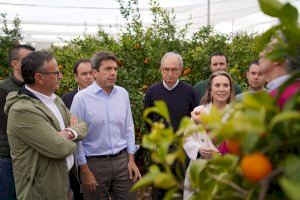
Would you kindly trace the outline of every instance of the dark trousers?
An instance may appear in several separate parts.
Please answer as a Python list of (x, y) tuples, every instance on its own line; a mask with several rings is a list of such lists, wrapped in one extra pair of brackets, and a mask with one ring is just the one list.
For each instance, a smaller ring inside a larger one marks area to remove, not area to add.
[(1, 157), (0, 158), (0, 200), (15, 200), (16, 198), (15, 186), (14, 181), (12, 165), (12, 161), (11, 158)]
[[(187, 168), (188, 165), (190, 160), (189, 159), (187, 155), (185, 161), (185, 162), (183, 165), (178, 162), (174, 161), (176, 162), (171, 167), (172, 173), (176, 175), (179, 180), (184, 181), (185, 175)], [(152, 190), (152, 200), (162, 200), (167, 192), (168, 191), (160, 188), (155, 188), (153, 185)], [(183, 192), (181, 189), (179, 192), (178, 190), (179, 197), (175, 199), (183, 200)], [(161, 168), (163, 167), (161, 166), (160, 166)]]
[(133, 182), (129, 179), (128, 164), (128, 154), (125, 152), (115, 157), (108, 158), (88, 157), (87, 162), (89, 168), (97, 180), (98, 186), (95, 192), (90, 192), (83, 189), (84, 200), (107, 200), (111, 197), (112, 200), (132, 200), (136, 199), (135, 194), (136, 193), (130, 192), (131, 187), (133, 186)]
[(70, 187), (71, 187), (73, 194), (73, 199), (76, 200), (83, 200), (83, 194), (81, 193), (80, 184), (77, 178), (74, 173), (76, 173), (71, 170), (69, 174)]

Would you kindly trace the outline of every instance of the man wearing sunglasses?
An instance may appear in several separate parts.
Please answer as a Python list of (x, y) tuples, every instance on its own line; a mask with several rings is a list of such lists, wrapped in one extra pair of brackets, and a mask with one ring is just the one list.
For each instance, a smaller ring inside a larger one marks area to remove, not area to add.
[(47, 52), (38, 51), (30, 53), (27, 57), (22, 60), (21, 71), (25, 84), (18, 92), (13, 92), (8, 95), (4, 110), (8, 117), (7, 131), (8, 139), (11, 149), (11, 157), (12, 157), (17, 199), (31, 200), (32, 199), (67, 199), (68, 195), (68, 171), (73, 167), (74, 161), (73, 154), (77, 147), (76, 141), (83, 139), (87, 132), (87, 127), (86, 123), (72, 116), (60, 98), (54, 94), (59, 87), (60, 82), (62, 75), (58, 70), (57, 62), (51, 54)]

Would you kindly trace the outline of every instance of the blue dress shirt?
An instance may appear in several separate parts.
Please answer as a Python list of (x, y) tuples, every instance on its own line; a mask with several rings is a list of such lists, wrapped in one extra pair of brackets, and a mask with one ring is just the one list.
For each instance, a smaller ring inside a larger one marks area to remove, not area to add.
[(135, 138), (134, 127), (130, 104), (128, 93), (124, 88), (115, 85), (109, 96), (94, 80), (94, 83), (88, 87), (78, 92), (75, 96), (70, 110), (76, 116), (84, 121), (88, 124), (88, 132), (86, 137), (78, 144), (77, 155), (79, 165), (87, 164), (85, 156), (110, 155), (119, 153), (122, 149), (127, 148), (127, 152), (131, 154), (135, 154)]

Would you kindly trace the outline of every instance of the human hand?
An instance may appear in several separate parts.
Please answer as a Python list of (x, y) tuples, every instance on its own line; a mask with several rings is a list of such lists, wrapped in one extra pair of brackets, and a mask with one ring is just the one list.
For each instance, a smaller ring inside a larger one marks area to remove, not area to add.
[(134, 161), (134, 160), (129, 159), (128, 166), (129, 178), (134, 182), (135, 182), (140, 179), (141, 179), (141, 175), (139, 170)]
[(211, 148), (207, 147), (200, 147), (199, 150), (199, 152), (201, 156), (201, 158), (206, 159), (211, 159), (213, 154), (213, 150)]
[(93, 174), (90, 170), (87, 164), (83, 164), (85, 165), (81, 165), (80, 168), (81, 175), (81, 179), (83, 186), (86, 190), (91, 192), (96, 191), (96, 190), (98, 186), (98, 184)]
[(191, 113), (191, 117), (195, 124), (198, 125), (200, 123), (201, 123), (200, 117), (201, 113), (200, 109), (196, 107)]

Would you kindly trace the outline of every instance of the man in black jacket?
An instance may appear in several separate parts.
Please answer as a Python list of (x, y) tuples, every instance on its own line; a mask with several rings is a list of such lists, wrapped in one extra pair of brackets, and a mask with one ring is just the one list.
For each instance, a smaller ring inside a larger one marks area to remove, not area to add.
[[(91, 61), (88, 59), (79, 59), (75, 64), (73, 68), (74, 75), (78, 86), (72, 91), (63, 95), (62, 99), (67, 108), (70, 109), (71, 106), (73, 101), (74, 96), (76, 95), (78, 91), (85, 88), (91, 84), (93, 83), (94, 79), (92, 74)], [(83, 199), (83, 195), (80, 190), (79, 177), (76, 178), (76, 172), (71, 171), (69, 175), (70, 182), (70, 186), (73, 192), (73, 196), (74, 200), (81, 200)]]
[(10, 150), (6, 131), (7, 127), (7, 117), (4, 113), (4, 107), (8, 93), (14, 91), (18, 91), (24, 84), (23, 79), (21, 73), (21, 60), (25, 57), (30, 53), (36, 50), (32, 46), (26, 45), (17, 45), (10, 49), (8, 54), (9, 64), (12, 68), (12, 73), (10, 73), (8, 78), (4, 80), (0, 81), (0, 189), (0, 199), (16, 199), (15, 187), (14, 182), (12, 166), (12, 161), (10, 155)]
[(91, 61), (88, 59), (79, 59), (75, 64), (73, 70), (78, 87), (77, 87), (72, 91), (63, 95), (62, 98), (67, 108), (70, 109), (73, 99), (76, 93), (80, 90), (85, 88), (91, 84), (94, 80), (92, 73), (91, 65)]

